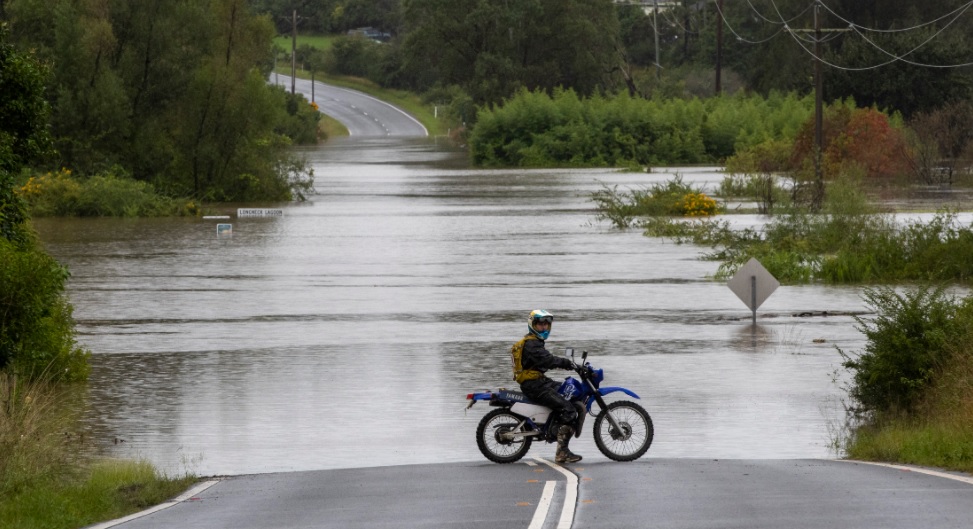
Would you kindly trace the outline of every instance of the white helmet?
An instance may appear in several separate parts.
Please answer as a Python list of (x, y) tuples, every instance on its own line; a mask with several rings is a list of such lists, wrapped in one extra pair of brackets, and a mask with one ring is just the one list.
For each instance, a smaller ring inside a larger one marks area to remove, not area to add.
[[(531, 312), (528, 318), (528, 327), (529, 333), (533, 334), (542, 340), (546, 340), (550, 333), (551, 328), (553, 324), (553, 316), (549, 311), (538, 309)], [(551, 325), (544, 331), (540, 331), (535, 328), (535, 324), (540, 322), (546, 322)]]

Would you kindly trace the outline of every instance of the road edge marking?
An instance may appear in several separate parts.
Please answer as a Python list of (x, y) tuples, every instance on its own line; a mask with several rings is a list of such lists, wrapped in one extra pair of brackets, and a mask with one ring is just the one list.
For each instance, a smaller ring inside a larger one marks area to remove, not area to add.
[(562, 512), (557, 525), (557, 529), (571, 529), (574, 519), (574, 515), (577, 504), (578, 492), (578, 479), (575, 474), (561, 466), (541, 458), (535, 458), (536, 461), (541, 462), (556, 470), (565, 476), (567, 480), (567, 484)]
[[(400, 113), (413, 122), (422, 128), (425, 133), (425, 137), (429, 137), (429, 131), (418, 119), (407, 112), (403, 109), (393, 104), (356, 89), (339, 86), (322, 81), (315, 80), (314, 83), (319, 83), (329, 88), (341, 90), (363, 96), (382, 104)], [(278, 75), (286, 77), (285, 82), (291, 77), (283, 73)], [(312, 82), (310, 80), (297, 77), (296, 79)], [(279, 86), (286, 86), (286, 84), (275, 83)]]
[(542, 529), (548, 515), (556, 487), (557, 481), (547, 481), (544, 488), (536, 510), (528, 528), (529, 529)]
[(168, 502), (162, 503), (150, 508), (127, 516), (85, 527), (85, 529), (106, 529), (140, 518), (152, 514), (190, 499), (196, 495), (217, 484), (221, 480), (207, 480), (191, 488), (179, 496)]
[(947, 473), (921, 467), (901, 465), (887, 463), (848, 459), (839, 459), (838, 461), (849, 463), (857, 463), (883, 467), (899, 470), (919, 473), (923, 474), (957, 481), (968, 484), (973, 485), (973, 477)]

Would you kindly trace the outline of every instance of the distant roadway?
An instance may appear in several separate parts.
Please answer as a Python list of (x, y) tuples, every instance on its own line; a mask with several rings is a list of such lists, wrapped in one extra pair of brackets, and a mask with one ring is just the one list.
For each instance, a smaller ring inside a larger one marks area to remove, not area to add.
[[(361, 92), (330, 85), (316, 81), (314, 85), (314, 101), (318, 104), (320, 111), (342, 123), (353, 137), (416, 136), (428, 136), (428, 131), (420, 122), (399, 108)], [(295, 91), (302, 94), (310, 101), (312, 96), (312, 81), (298, 78), (295, 82)], [(279, 75), (271, 73), (270, 82), (282, 85), (289, 91), (291, 86), (291, 76)]]
[(645, 458), (630, 464), (601, 460), (570, 466), (555, 465), (548, 460), (530, 459), (507, 465), (477, 462), (347, 469), (225, 477), (203, 485), (162, 510), (122, 523), (95, 525), (99, 529), (116, 526), (125, 529), (187, 528), (240, 529), (475, 528), (479, 529), (660, 528), (701, 529), (810, 529), (814, 528), (949, 529), (969, 528), (973, 519), (973, 476), (833, 460), (734, 460)]

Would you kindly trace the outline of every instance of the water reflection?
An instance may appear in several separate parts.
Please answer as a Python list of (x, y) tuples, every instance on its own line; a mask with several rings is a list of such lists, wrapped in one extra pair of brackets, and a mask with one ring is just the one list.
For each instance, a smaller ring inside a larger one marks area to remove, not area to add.
[[(834, 346), (853, 351), (862, 345), (851, 315), (864, 310), (857, 289), (818, 286), (782, 287), (762, 306), (757, 328), (750, 326), (750, 313), (723, 284), (709, 281), (717, 265), (698, 259), (699, 249), (594, 224), (589, 194), (607, 185), (634, 186), (672, 178), (672, 173), (621, 173), (611, 170), (476, 171), (466, 167), (465, 154), (430, 140), (376, 140), (340, 141), (304, 152), (315, 166), (318, 194), (307, 204), (285, 204), (281, 219), (233, 219), (233, 238), (217, 240), (214, 221), (175, 219), (42, 220), (37, 225), (47, 246), (73, 273), (69, 288), (84, 343), (95, 352), (87, 414), (88, 433), (113, 455), (145, 457), (168, 470), (223, 474), (481, 459), (472, 434), (486, 407), (464, 412), (467, 392), (510, 385), (508, 347), (524, 333), (528, 310), (543, 306), (558, 315), (550, 346), (587, 349), (612, 385), (628, 386), (642, 397), (656, 424), (656, 441), (648, 457), (792, 458), (829, 457), (829, 426), (842, 421), (833, 374), (840, 362)], [(687, 182), (715, 188), (723, 176), (714, 167), (680, 171)], [(585, 457), (600, 457), (587, 434), (576, 444)]]

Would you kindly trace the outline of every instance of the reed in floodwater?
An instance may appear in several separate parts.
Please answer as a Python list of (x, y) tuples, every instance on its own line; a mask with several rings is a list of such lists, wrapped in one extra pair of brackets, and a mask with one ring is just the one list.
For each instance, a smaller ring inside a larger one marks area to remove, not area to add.
[(969, 283), (973, 278), (973, 226), (960, 223), (955, 212), (942, 209), (928, 222), (917, 221), (899, 222), (891, 215), (879, 213), (870, 203), (858, 179), (847, 177), (830, 182), (822, 210), (816, 214), (794, 203), (779, 203), (782, 194), (775, 192), (777, 214), (762, 228), (733, 229), (726, 220), (710, 218), (688, 221), (660, 207), (648, 208), (643, 205), (662, 190), (679, 187), (680, 179), (623, 194), (616, 189), (603, 189), (592, 196), (598, 206), (600, 218), (609, 220), (617, 227), (639, 226), (647, 236), (670, 238), (681, 243), (691, 243), (712, 248), (703, 258), (722, 262), (716, 276), (719, 280), (729, 277), (750, 258), (756, 258), (784, 284), (819, 282), (834, 284), (894, 283), (916, 281), (943, 281)]

